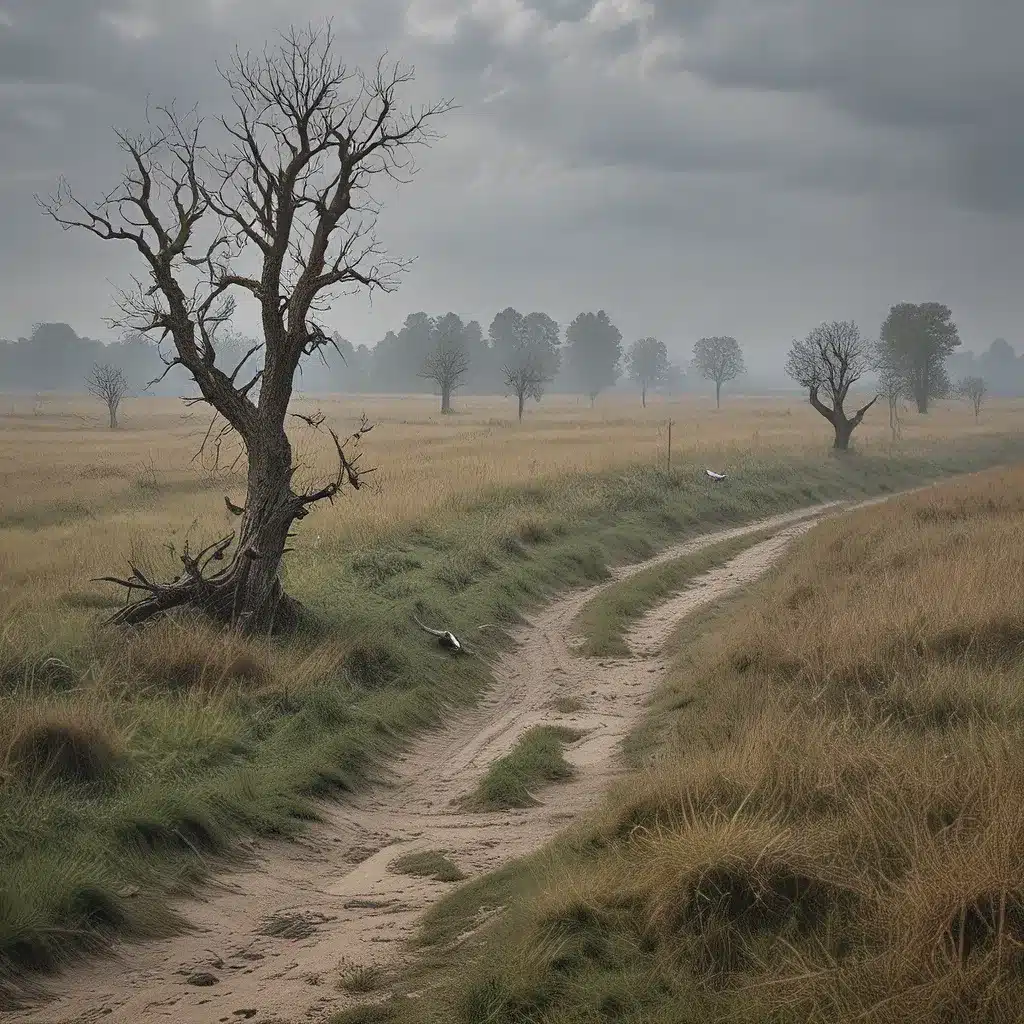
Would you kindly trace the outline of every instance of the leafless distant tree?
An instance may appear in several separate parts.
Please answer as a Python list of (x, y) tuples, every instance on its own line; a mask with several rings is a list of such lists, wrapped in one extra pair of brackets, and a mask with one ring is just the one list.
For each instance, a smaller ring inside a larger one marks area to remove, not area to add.
[(121, 369), (110, 364), (95, 364), (85, 383), (88, 392), (105, 403), (109, 414), (109, 427), (115, 430), (118, 426), (117, 412), (121, 402), (129, 390), (127, 381)]
[[(117, 133), (129, 164), (120, 186), (91, 206), (77, 199), (65, 183), (41, 206), (60, 224), (135, 247), (147, 274), (120, 297), (123, 315), (115, 324), (168, 339), (167, 366), (183, 365), (196, 382), (202, 398), (245, 443), (249, 480), (233, 554), (234, 533), (182, 558), (184, 573), (169, 585), (154, 582), (133, 566), (129, 579), (107, 578), (145, 596), (121, 610), (112, 621), (133, 624), (177, 606), (193, 606), (243, 632), (267, 632), (296, 624), (299, 606), (282, 588), (280, 567), (294, 523), (322, 500), (332, 501), (346, 484), (358, 489), (364, 472), (352, 450), (371, 427), (365, 421), (345, 442), (327, 427), (338, 462), (337, 473), (320, 487), (295, 491), (292, 447), (285, 426), (296, 373), (302, 358), (324, 353), (331, 340), (314, 319), (340, 288), (391, 291), (408, 262), (387, 258), (374, 233), (378, 205), (370, 191), (383, 177), (403, 182), (412, 168), (411, 148), (436, 138), (431, 123), (452, 104), (443, 102), (403, 113), (398, 99), (412, 72), (380, 61), (371, 73), (348, 69), (337, 59), (330, 24), (287, 32), (276, 45), (253, 55), (236, 52), (223, 76), (233, 95), (234, 113), (219, 120), (229, 142), (222, 150), (207, 144), (203, 120), (194, 109), (182, 115), (173, 105), (159, 109), (144, 134)], [(259, 306), (262, 336), (232, 371), (217, 366), (217, 327), (230, 321), (238, 292), (247, 293)], [(258, 370), (240, 372), (256, 349), (262, 354)], [(308, 417), (308, 426), (320, 430), (323, 418)]]
[(542, 398), (545, 384), (553, 378), (544, 361), (538, 354), (524, 357), (511, 364), (502, 365), (503, 382), (510, 392), (517, 397), (518, 405), (518, 421), (522, 422), (525, 400), (528, 396), (538, 401)]
[(465, 375), (468, 371), (470, 362), (463, 335), (464, 327), (460, 318), (450, 314), (437, 321), (433, 328), (435, 347), (427, 356), (418, 375), (437, 384), (441, 394), (441, 414), (448, 414), (451, 410), (451, 393), (463, 385)]
[(887, 401), (891, 439), (893, 444), (901, 438), (901, 414), (905, 407), (902, 401), (912, 394), (909, 386), (907, 370), (903, 356), (892, 346), (880, 340), (874, 344), (874, 367), (878, 374), (878, 384), (879, 394)]
[(957, 390), (961, 396), (971, 401), (977, 421), (982, 403), (987, 391), (987, 385), (985, 380), (978, 376), (968, 376), (959, 381)]
[(451, 411), (451, 396), (453, 391), (462, 386), (464, 376), (469, 368), (469, 357), (463, 349), (439, 343), (437, 348), (427, 356), (419, 376), (436, 383), (441, 393), (441, 413), (446, 414)]
[(823, 323), (815, 328), (801, 341), (794, 341), (786, 362), (786, 372), (797, 383), (808, 389), (810, 405), (832, 424), (835, 433), (834, 448), (838, 450), (848, 449), (852, 432), (862, 421), (866, 413), (879, 397), (877, 393), (868, 403), (856, 411), (851, 418), (845, 414), (844, 405), (850, 389), (872, 365), (871, 348), (862, 339), (857, 325), (851, 321)]

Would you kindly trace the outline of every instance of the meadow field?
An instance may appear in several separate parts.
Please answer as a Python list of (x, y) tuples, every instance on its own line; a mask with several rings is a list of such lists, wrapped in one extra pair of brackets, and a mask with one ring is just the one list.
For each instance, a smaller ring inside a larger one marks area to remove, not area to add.
[[(315, 814), (315, 797), (358, 787), (413, 731), (437, 723), (452, 706), (473, 701), (488, 685), (484, 661), (451, 661), (410, 624), (411, 612), (473, 635), (480, 623), (511, 623), (557, 589), (606, 576), (609, 563), (646, 557), (674, 539), (828, 499), (884, 493), (950, 473), (1017, 461), (1024, 455), (1024, 401), (991, 401), (977, 421), (966, 402), (940, 403), (927, 417), (905, 414), (902, 441), (891, 445), (885, 409), (872, 410), (848, 456), (833, 456), (828, 425), (799, 399), (728, 398), (717, 411), (711, 399), (655, 400), (643, 411), (637, 398), (546, 398), (518, 424), (511, 401), (465, 397), (443, 418), (431, 396), (301, 398), (295, 411), (322, 409), (340, 432), (355, 428), (363, 411), (376, 426), (363, 443), (372, 483), (304, 520), (284, 572), (287, 587), (310, 608), (318, 625), (286, 641), (238, 640), (196, 622), (167, 621), (130, 636), (100, 626), (124, 594), (93, 577), (122, 573), (129, 558), (155, 576), (174, 576), (185, 539), (204, 544), (232, 527), (222, 498), (242, 499), (245, 477), (226, 443), (218, 461), (195, 457), (209, 420), (176, 400), (132, 399), (121, 410), (122, 430), (107, 430), (102, 406), (81, 397), (0, 396), (0, 1000), (14, 1001), (33, 971), (53, 969), (74, 952), (100, 947), (114, 934), (156, 935), (181, 925), (171, 907), (245, 834), (291, 834)], [(296, 421), (295, 446), (306, 480), (330, 467), (325, 446)], [(705, 465), (729, 473), (728, 486), (717, 486), (703, 475)], [(484, 651), (503, 642), (498, 632), (479, 642)], [(668, 419), (672, 419), (672, 470), (667, 469)]]
[[(680, 625), (672, 643), (676, 660), (629, 752), (633, 764), (598, 812), (534, 857), (465, 887), (429, 912), (420, 940), (426, 948), (446, 951), (432, 966), (448, 980), (422, 999), (395, 1002), (338, 1021), (572, 1024), (606, 1019), (629, 1024), (854, 1024), (1012, 1024), (1024, 1016), (1024, 566), (1024, 467), (977, 473), (818, 524), (749, 592)], [(489, 906), (507, 911), (452, 955), (449, 946)]]

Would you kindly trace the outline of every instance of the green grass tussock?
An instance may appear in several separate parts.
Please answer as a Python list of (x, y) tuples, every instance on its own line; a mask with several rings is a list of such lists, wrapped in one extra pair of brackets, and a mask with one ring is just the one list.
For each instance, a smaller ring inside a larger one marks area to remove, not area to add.
[[(824, 500), (885, 492), (978, 465), (1005, 461), (1022, 450), (1016, 439), (982, 438), (896, 457), (852, 453), (848, 459), (746, 454), (730, 466), (729, 488), (713, 487), (698, 463), (680, 460), (670, 474), (647, 465), (596, 474), (568, 474), (529, 488), (499, 488), (468, 504), (461, 499), (418, 523), (396, 524), (361, 551), (320, 550), (297, 553), (286, 565), (286, 586), (312, 611), (314, 625), (288, 640), (242, 641), (185, 621), (159, 622), (133, 636), (98, 630), (104, 590), (69, 579), (45, 608), (11, 597), (0, 635), (0, 983), (10, 1004), (28, 972), (50, 969), (118, 934), (152, 934), (179, 926), (169, 902), (198, 883), (243, 834), (290, 835), (315, 816), (314, 798), (362, 787), (411, 736), (480, 697), (488, 683), (483, 660), (448, 656), (411, 623), (411, 613), (470, 638), (485, 655), (508, 643), (501, 630), (476, 631), (484, 623), (514, 624), (525, 611), (565, 587), (605, 579), (611, 564), (647, 556), (674, 540)], [(986, 691), (955, 689), (964, 656), (949, 654), (930, 695), (892, 683), (885, 692), (903, 718), (936, 715), (953, 724), (1004, 698), (1010, 669)], [(751, 657), (750, 678), (791, 655), (764, 643)], [(144, 568), (164, 576), (174, 560), (152, 551)], [(830, 675), (833, 692), (849, 692), (859, 676)], [(1012, 643), (1005, 634), (988, 645)]]
[(576, 772), (564, 756), (564, 747), (580, 738), (583, 733), (561, 726), (542, 725), (530, 729), (519, 738), (510, 752), (492, 763), (480, 781), (476, 790), (465, 799), (462, 805), (465, 809), (481, 811), (530, 807), (538, 803), (534, 792), (543, 784), (569, 780)]
[(391, 870), (403, 874), (429, 878), (443, 882), (455, 882), (464, 880), (466, 876), (448, 856), (442, 851), (427, 850), (408, 853), (397, 858), (390, 866)]

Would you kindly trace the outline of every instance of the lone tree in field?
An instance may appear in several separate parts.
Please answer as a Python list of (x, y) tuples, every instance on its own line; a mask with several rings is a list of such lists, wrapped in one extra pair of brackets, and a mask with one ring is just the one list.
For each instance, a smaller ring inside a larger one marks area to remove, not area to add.
[(622, 335), (603, 309), (595, 313), (591, 312), (579, 313), (566, 329), (566, 344), (570, 366), (576, 378), (593, 405), (600, 391), (613, 386), (619, 378), (622, 353)]
[(435, 345), (426, 357), (418, 376), (434, 382), (440, 390), (442, 415), (450, 413), (452, 392), (462, 386), (470, 364), (464, 336), (465, 326), (460, 318), (452, 312), (439, 319), (433, 326)]
[(656, 385), (667, 377), (669, 366), (666, 345), (654, 337), (646, 337), (636, 341), (631, 345), (626, 357), (629, 376), (641, 386), (642, 406), (646, 408), (646, 396), (648, 387)]
[(945, 366), (945, 361), (961, 343), (950, 308), (938, 302), (927, 302), (922, 304), (902, 303), (892, 306), (879, 334), (881, 342), (892, 350), (895, 356), (906, 369), (908, 390), (915, 400), (919, 414), (927, 413), (930, 399), (950, 394), (951, 386)]
[(488, 332), (496, 355), (501, 361), (501, 378), (506, 389), (518, 399), (518, 421), (522, 421), (526, 397), (530, 397), (539, 402), (543, 395), (546, 384), (553, 380), (559, 368), (561, 356), (559, 349), (560, 333), (558, 325), (549, 315), (535, 311), (522, 316), (515, 308), (509, 307), (495, 315)]
[(810, 405), (832, 424), (835, 434), (834, 449), (847, 451), (853, 430), (861, 423), (866, 413), (879, 397), (877, 393), (868, 403), (856, 411), (851, 418), (845, 414), (844, 405), (850, 389), (872, 365), (870, 346), (863, 341), (857, 325), (851, 321), (823, 323), (815, 328), (801, 341), (794, 341), (786, 362), (786, 372), (796, 382), (809, 390)]
[(513, 364), (502, 365), (502, 378), (505, 388), (518, 399), (518, 422), (522, 421), (526, 397), (531, 397), (539, 402), (543, 395), (545, 386), (553, 378), (545, 368), (542, 360), (535, 355), (526, 355)]
[(725, 335), (699, 339), (694, 347), (691, 365), (699, 371), (705, 379), (714, 381), (716, 388), (716, 408), (720, 408), (720, 397), (722, 386), (745, 372), (745, 366), (742, 351), (736, 339)]
[[(168, 585), (151, 581), (133, 566), (130, 579), (107, 578), (146, 596), (118, 612), (113, 621), (133, 625), (174, 607), (192, 606), (245, 633), (285, 629), (297, 623), (298, 605), (282, 588), (280, 568), (294, 522), (322, 500), (332, 501), (346, 483), (358, 489), (363, 472), (351, 452), (369, 427), (365, 421), (345, 443), (328, 427), (338, 462), (337, 474), (322, 486), (303, 491), (292, 488), (296, 467), (285, 426), (296, 372), (303, 357), (324, 353), (331, 340), (314, 319), (340, 288), (391, 291), (408, 263), (387, 258), (374, 233), (378, 205), (370, 195), (375, 179), (402, 180), (412, 167), (410, 147), (433, 140), (432, 121), (452, 105), (445, 102), (402, 113), (398, 95), (413, 73), (379, 62), (371, 74), (348, 69), (337, 58), (330, 25), (288, 31), (276, 46), (254, 55), (236, 52), (223, 77), (233, 92), (234, 114), (219, 120), (229, 140), (222, 151), (204, 143), (205, 124), (194, 110), (184, 115), (166, 106), (144, 134), (117, 133), (129, 165), (119, 187), (91, 206), (77, 200), (63, 180), (56, 196), (40, 204), (58, 223), (135, 247), (147, 274), (121, 295), (121, 325), (171, 341), (165, 364), (185, 367), (205, 400), (241, 438), (249, 461), (244, 507), (227, 503), (241, 518), (233, 554), (234, 532), (195, 555), (183, 553), (184, 573)], [(263, 337), (255, 346), (263, 358), (257, 372), (239, 377), (244, 360), (230, 373), (217, 366), (217, 327), (230, 321), (239, 291), (258, 304)], [(323, 417), (298, 417), (318, 429)], [(212, 562), (225, 566), (208, 575)]]
[(971, 401), (976, 419), (980, 416), (980, 409), (984, 398), (987, 392), (987, 385), (985, 380), (978, 376), (968, 376), (959, 381), (957, 390), (961, 396)]
[(117, 429), (118, 425), (117, 413), (121, 402), (129, 390), (127, 381), (121, 369), (110, 364), (95, 364), (86, 382), (86, 389), (90, 394), (104, 402), (108, 411), (110, 429)]

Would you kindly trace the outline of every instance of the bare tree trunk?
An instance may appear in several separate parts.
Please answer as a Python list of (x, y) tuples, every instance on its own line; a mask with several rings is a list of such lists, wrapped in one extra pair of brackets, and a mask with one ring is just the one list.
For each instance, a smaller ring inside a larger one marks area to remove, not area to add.
[(848, 450), (854, 426), (853, 421), (848, 420), (841, 414), (837, 414), (832, 421), (835, 433), (834, 445), (833, 446), (835, 450), (845, 451)]
[[(223, 569), (209, 576), (203, 572), (212, 562), (223, 560), (234, 538), (232, 533), (196, 556), (182, 555), (185, 572), (169, 585), (152, 584), (136, 574), (150, 596), (124, 608), (110, 621), (133, 626), (174, 608), (189, 606), (248, 635), (291, 630), (296, 625), (300, 605), (286, 594), (280, 579), (280, 568), (292, 524), (304, 510), (291, 492), (292, 464), (291, 445), (284, 430), (266, 429), (247, 441), (249, 464), (246, 502), (234, 554)], [(138, 587), (138, 582), (111, 580)]]
[(117, 416), (117, 406), (113, 404), (108, 406), (109, 418), (109, 425), (110, 429), (117, 429), (118, 425)]
[(642, 407), (646, 409), (646, 393), (647, 387), (645, 382), (642, 386)]
[(519, 392), (517, 396), (518, 400), (518, 419), (521, 424), (523, 416), (525, 400), (525, 392)]
[(716, 380), (716, 408), (720, 408), (720, 402), (721, 382)]
[(929, 391), (927, 378), (918, 377), (914, 383), (914, 391), (917, 408), (920, 415), (928, 413)]
[(441, 390), (441, 414), (449, 414), (451, 410), (451, 391), (450, 387), (442, 385)]

